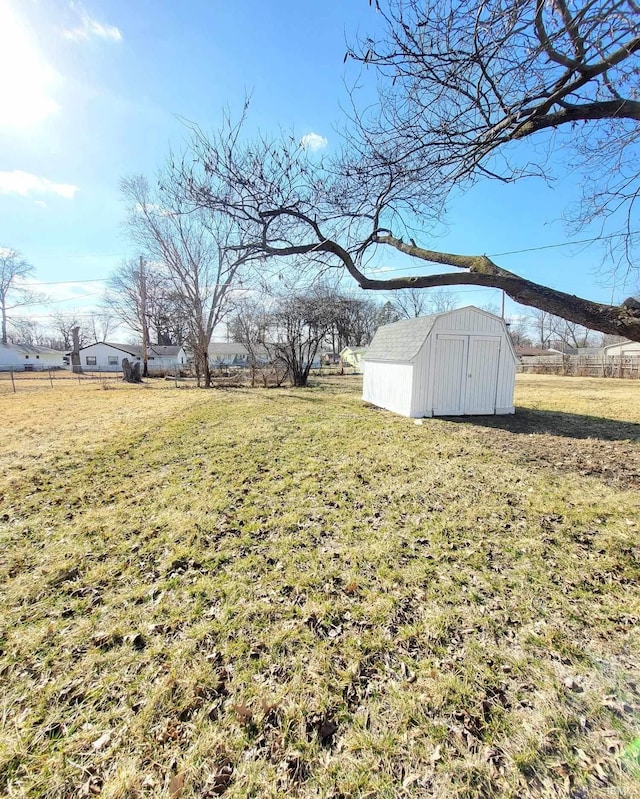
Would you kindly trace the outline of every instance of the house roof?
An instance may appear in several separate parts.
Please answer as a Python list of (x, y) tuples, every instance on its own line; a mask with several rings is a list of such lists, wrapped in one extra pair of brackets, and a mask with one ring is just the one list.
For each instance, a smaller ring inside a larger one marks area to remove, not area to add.
[(564, 350), (564, 354), (577, 355), (594, 355), (601, 354), (603, 349), (602, 347), (565, 347)]
[(153, 353), (161, 357), (176, 357), (183, 348), (178, 345), (151, 345), (149, 348), (149, 352)]
[[(101, 344), (126, 353), (136, 357), (142, 358), (142, 347), (138, 345), (131, 345), (118, 343), (102, 342), (94, 342), (80, 348), (79, 351), (80, 352), (94, 346), (97, 344)], [(68, 356), (72, 354), (74, 350), (70, 350), (63, 353)]]
[(432, 314), (432, 315), (403, 320), (382, 326), (377, 330), (365, 356), (365, 361), (393, 361), (410, 362), (416, 356), (437, 319), (442, 314)]
[(57, 355), (61, 355), (65, 354), (61, 351), (46, 347), (27, 344), (8, 344), (2, 346), (13, 351), (30, 354)]
[(209, 356), (216, 356), (248, 355), (248, 351), (244, 344), (231, 342), (211, 342), (209, 346)]
[[(107, 342), (97, 342), (113, 348), (127, 353), (137, 357), (142, 357), (143, 353), (142, 345), (133, 345), (117, 343)], [(84, 347), (80, 350), (88, 348)]]
[(475, 306), (471, 305), (427, 316), (408, 319), (382, 326), (377, 330), (371, 343), (364, 356), (364, 361), (381, 361), (405, 363), (410, 363), (414, 360), (434, 325), (437, 319), (470, 310), (480, 315), (494, 319), (500, 323), (509, 349), (515, 362), (517, 358), (511, 338), (508, 334), (503, 319), (489, 312)]
[(640, 342), (636, 342), (629, 339), (608, 345), (604, 349), (606, 353), (609, 349), (622, 348), (626, 350), (631, 350), (640, 349)]
[(368, 351), (368, 347), (348, 347), (348, 346), (342, 349), (339, 355), (343, 356), (346, 354), (351, 353), (355, 355), (363, 355)]
[(525, 356), (554, 356), (559, 354), (558, 351), (543, 348), (526, 346), (515, 345), (516, 354), (520, 357)]

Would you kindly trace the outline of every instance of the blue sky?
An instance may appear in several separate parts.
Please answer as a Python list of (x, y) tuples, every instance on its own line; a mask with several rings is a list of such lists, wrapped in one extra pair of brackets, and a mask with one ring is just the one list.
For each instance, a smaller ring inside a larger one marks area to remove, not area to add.
[[(206, 127), (214, 127), (224, 105), (238, 109), (246, 92), (252, 93), (251, 123), (266, 132), (293, 128), (298, 136), (314, 133), (334, 143), (346, 95), (345, 84), (355, 76), (343, 62), (347, 41), (357, 33), (374, 31), (380, 20), (365, 0), (321, 3), (203, 0), (86, 0), (0, 0), (0, 246), (18, 248), (36, 268), (37, 280), (45, 283), (102, 279), (124, 258), (134, 255), (122, 231), (123, 209), (118, 187), (120, 177), (141, 172), (151, 177), (166, 159), (170, 146), (180, 151), (186, 137), (179, 115)], [(567, 241), (566, 229), (560, 219), (564, 207), (577, 196), (576, 177), (567, 177), (550, 188), (536, 180), (513, 185), (487, 184), (452, 204), (445, 236), (429, 244), (451, 251), (494, 254)], [(566, 291), (606, 302), (626, 296), (622, 287), (613, 290), (597, 277), (602, 255), (597, 246), (578, 246), (503, 256), (497, 259), (501, 265)], [(72, 283), (43, 286), (60, 309), (89, 308), (101, 299), (102, 283)], [(499, 292), (460, 289), (463, 304), (499, 302)], [(415, 265), (390, 253), (379, 264), (415, 272)], [(48, 309), (36, 308), (30, 313), (43, 320)]]

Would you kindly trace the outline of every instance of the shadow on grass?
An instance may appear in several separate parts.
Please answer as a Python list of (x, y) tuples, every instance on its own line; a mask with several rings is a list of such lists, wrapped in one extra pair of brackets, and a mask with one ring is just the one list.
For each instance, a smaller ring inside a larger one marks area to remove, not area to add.
[(625, 440), (640, 441), (640, 424), (609, 419), (595, 416), (517, 407), (515, 415), (444, 417), (438, 417), (450, 422), (504, 430), (514, 433), (527, 434), (544, 434), (579, 439), (597, 439), (613, 441)]

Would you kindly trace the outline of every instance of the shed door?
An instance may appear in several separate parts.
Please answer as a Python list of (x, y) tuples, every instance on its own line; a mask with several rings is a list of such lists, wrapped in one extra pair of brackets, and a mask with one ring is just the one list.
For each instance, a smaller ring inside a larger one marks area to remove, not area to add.
[(434, 375), (434, 388), (433, 411), (434, 415), (459, 415), (464, 414), (464, 403), (465, 383), (469, 336), (440, 334), (436, 339), (436, 353)]
[(467, 414), (491, 414), (495, 413), (495, 407), (500, 349), (500, 339), (470, 336), (467, 366), (465, 412)]
[(434, 415), (493, 414), (495, 410), (496, 391), (500, 353), (500, 337), (438, 334), (436, 338), (433, 411)]

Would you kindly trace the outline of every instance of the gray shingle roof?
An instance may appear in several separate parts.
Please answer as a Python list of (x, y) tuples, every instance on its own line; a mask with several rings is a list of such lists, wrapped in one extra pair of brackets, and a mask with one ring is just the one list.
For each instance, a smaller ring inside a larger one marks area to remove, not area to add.
[(439, 314), (431, 314), (433, 315), (403, 320), (380, 327), (376, 332), (372, 341), (364, 357), (365, 361), (411, 362), (418, 353)]
[(175, 345), (151, 345), (149, 348), (149, 352), (155, 354), (160, 357), (176, 357), (182, 348), (181, 346)]
[(209, 357), (222, 356), (232, 356), (241, 355), (245, 356), (249, 353), (247, 349), (242, 343), (226, 342), (214, 342), (212, 341), (209, 346)]
[(48, 347), (26, 344), (9, 344), (5, 345), (2, 345), (3, 347), (17, 352), (37, 354), (55, 354), (63, 355), (63, 352)]
[[(142, 357), (142, 346), (108, 342), (97, 342), (102, 343), (115, 349), (128, 353), (137, 357)], [(85, 349), (88, 347), (94, 345), (88, 345), (86, 346), (79, 349), (81, 350)]]

